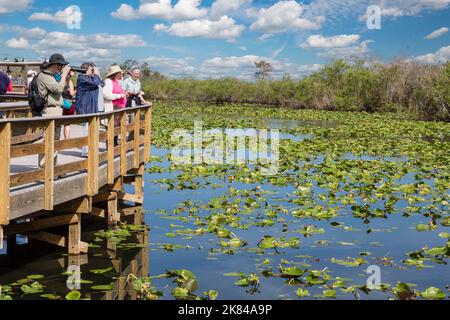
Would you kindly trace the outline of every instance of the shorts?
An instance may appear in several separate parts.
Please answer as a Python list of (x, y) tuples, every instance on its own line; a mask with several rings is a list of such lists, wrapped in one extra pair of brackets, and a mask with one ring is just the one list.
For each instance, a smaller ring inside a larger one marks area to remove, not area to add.
[(66, 116), (70, 116), (75, 114), (75, 105), (73, 102), (72, 105), (70, 109), (67, 109), (63, 108), (63, 115)]

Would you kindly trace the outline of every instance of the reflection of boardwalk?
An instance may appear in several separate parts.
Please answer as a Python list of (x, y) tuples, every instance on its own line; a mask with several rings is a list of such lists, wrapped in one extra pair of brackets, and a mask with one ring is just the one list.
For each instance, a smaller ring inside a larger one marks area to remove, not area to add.
[[(60, 246), (68, 247), (69, 253), (78, 254), (87, 251), (87, 244), (81, 241), (80, 236), (81, 214), (89, 214), (104, 217), (111, 225), (119, 221), (117, 203), (123, 201), (130, 201), (138, 204), (143, 202), (143, 175), (146, 162), (150, 154), (151, 120), (151, 106), (141, 106), (120, 111), (91, 115), (54, 118), (28, 118), (0, 120), (0, 176), (8, 177), (0, 181), (0, 237), (3, 231), (9, 236), (8, 241), (14, 242), (14, 234), (22, 234)], [(56, 140), (54, 128), (66, 124), (71, 124), (74, 129), (70, 140)], [(68, 224), (69, 231), (67, 236), (51, 234), (42, 230)], [(115, 128), (111, 126), (101, 130), (101, 122), (113, 123), (115, 117), (119, 119), (120, 126)], [(124, 193), (124, 184), (133, 184), (135, 188), (134, 194)], [(82, 136), (80, 126), (84, 123), (89, 123), (88, 136)], [(43, 154), (46, 165), (42, 168), (38, 167), (38, 154)], [(84, 145), (89, 151), (87, 158), (81, 158), (80, 151)], [(120, 136), (121, 143), (114, 147), (114, 138)], [(56, 151), (59, 155), (58, 162), (54, 165), (53, 158)], [(36, 142), (36, 133), (43, 136), (42, 142)], [(129, 114), (134, 114), (134, 122), (129, 123)], [(24, 130), (25, 134), (15, 135), (20, 129)]]
[[(44, 286), (43, 291), (37, 294), (21, 297), (15, 294), (12, 299), (37, 299), (40, 295), (51, 293), (64, 299), (65, 295), (74, 290), (80, 291), (82, 299), (105, 300), (114, 300), (135, 299), (139, 298), (139, 293), (132, 289), (130, 282), (126, 280), (132, 277), (145, 278), (149, 275), (148, 252), (148, 231), (139, 231), (128, 237), (126, 241), (121, 243), (129, 246), (137, 245), (133, 248), (124, 250), (119, 248), (110, 240), (104, 239), (99, 248), (93, 248), (89, 254), (74, 256), (62, 256), (51, 248), (46, 248), (30, 239), (28, 244), (17, 246), (14, 251), (18, 254), (11, 254), (0, 256), (0, 285), (6, 285), (14, 283), (21, 279), (25, 279), (30, 275), (43, 275), (43, 279), (35, 279)], [(143, 221), (144, 211), (142, 206), (123, 209), (128, 214), (122, 218), (128, 223), (140, 225)], [(94, 232), (98, 225), (94, 218), (87, 223), (83, 223), (83, 228), (86, 232), (82, 236), (90, 242), (94, 242), (95, 236)], [(94, 286), (111, 284), (111, 290), (93, 290)], [(96, 274), (91, 270), (109, 270), (108, 275), (102, 274)], [(14, 293), (20, 292), (20, 286), (14, 288)]]

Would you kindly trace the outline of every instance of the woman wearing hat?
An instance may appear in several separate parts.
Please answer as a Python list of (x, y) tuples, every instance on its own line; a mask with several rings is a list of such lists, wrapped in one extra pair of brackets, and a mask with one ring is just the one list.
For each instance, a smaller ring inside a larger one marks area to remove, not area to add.
[[(105, 112), (109, 112), (115, 110), (122, 109), (126, 107), (128, 94), (124, 91), (120, 82), (123, 78), (123, 72), (121, 68), (117, 65), (112, 65), (109, 69), (106, 76), (105, 83), (103, 90)], [(115, 120), (115, 127), (119, 126), (118, 119), (119, 119), (116, 115)], [(115, 145), (118, 145), (118, 140), (116, 136), (114, 140)]]

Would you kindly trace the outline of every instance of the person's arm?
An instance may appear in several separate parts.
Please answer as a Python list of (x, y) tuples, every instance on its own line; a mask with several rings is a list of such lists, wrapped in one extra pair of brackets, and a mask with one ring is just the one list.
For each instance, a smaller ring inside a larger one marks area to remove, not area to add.
[(75, 97), (76, 93), (76, 91), (73, 83), (72, 80), (69, 80), (69, 94), (73, 97)]
[(8, 81), (7, 90), (7, 92), (12, 92), (13, 88), (12, 86), (12, 82), (7, 76)]
[(111, 101), (122, 98), (126, 95), (122, 94), (114, 94), (113, 91), (113, 84), (111, 80), (108, 79), (104, 81), (103, 94), (105, 100)]
[(91, 77), (84, 75), (83, 75), (79, 77), (78, 87), (82, 88), (87, 91), (97, 90), (99, 88), (97, 87), (103, 84), (103, 83), (100, 77), (96, 75), (93, 76), (95, 77)]

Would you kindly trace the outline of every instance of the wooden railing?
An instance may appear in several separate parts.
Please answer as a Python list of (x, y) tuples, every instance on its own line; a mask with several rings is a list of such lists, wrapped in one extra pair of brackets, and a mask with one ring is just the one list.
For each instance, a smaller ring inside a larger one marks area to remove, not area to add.
[[(25, 188), (30, 184), (41, 183), (44, 187), (44, 205), (43, 210), (49, 211), (54, 209), (55, 204), (54, 185), (55, 177), (69, 175), (83, 172), (87, 174), (86, 196), (95, 196), (99, 190), (99, 165), (107, 165), (107, 184), (113, 184), (118, 175), (115, 171), (115, 162), (120, 161), (120, 176), (126, 176), (129, 169), (139, 169), (143, 163), (147, 162), (150, 155), (152, 110), (150, 105), (144, 105), (110, 112), (79, 116), (69, 116), (46, 118), (38, 117), (0, 120), (0, 225), (8, 225), (10, 218), (10, 202), (11, 190), (18, 187)], [(12, 159), (42, 154), (45, 161), (44, 168), (11, 175), (10, 166)], [(63, 140), (55, 140), (55, 127), (59, 126), (79, 124), (88, 123), (88, 136)], [(65, 164), (54, 165), (54, 152), (83, 147), (88, 147), (88, 158)], [(12, 133), (19, 128), (25, 129), (42, 130), (44, 141), (32, 144), (26, 136), (14, 137)], [(120, 126), (107, 125), (106, 131), (100, 131), (100, 124), (102, 120), (107, 120), (109, 124), (114, 124), (114, 117), (120, 117)], [(128, 154), (133, 151), (132, 168), (128, 164)], [(113, 139), (118, 136), (122, 137), (119, 145), (115, 147)], [(101, 152), (99, 146), (100, 142), (106, 142), (106, 151)], [(129, 115), (134, 115), (133, 123), (128, 123)]]

